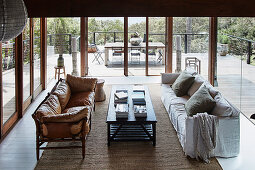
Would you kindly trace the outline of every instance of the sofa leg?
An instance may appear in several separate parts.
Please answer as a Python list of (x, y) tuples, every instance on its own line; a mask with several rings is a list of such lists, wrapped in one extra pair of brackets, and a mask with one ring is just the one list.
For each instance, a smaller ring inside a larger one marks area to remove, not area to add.
[(85, 157), (85, 138), (86, 137), (82, 136), (82, 154), (83, 160)]
[(39, 143), (39, 137), (37, 135), (36, 144), (36, 152), (37, 162), (39, 159), (39, 146), (40, 148)]

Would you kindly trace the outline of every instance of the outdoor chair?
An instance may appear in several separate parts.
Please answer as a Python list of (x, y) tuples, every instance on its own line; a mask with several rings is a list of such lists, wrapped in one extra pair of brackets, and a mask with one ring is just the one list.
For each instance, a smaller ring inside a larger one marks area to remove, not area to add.
[[(131, 53), (130, 51), (131, 59), (131, 64), (138, 63), (136, 64), (140, 64), (140, 57), (141, 55), (140, 48), (131, 48)], [(136, 61), (138, 62), (135, 62)]]
[(120, 60), (120, 64), (122, 64), (122, 59), (123, 59), (122, 55), (124, 52), (122, 48), (112, 48), (113, 53), (112, 54), (113, 58), (120, 58), (119, 62)]
[(148, 51), (148, 55), (151, 59), (152, 57), (152, 59), (155, 65), (156, 63), (156, 50), (154, 49), (149, 49)]
[(159, 55), (157, 59), (158, 63), (162, 62), (163, 58), (163, 54), (162, 50), (158, 50), (158, 53)]
[(95, 60), (96, 62), (97, 60), (98, 64), (101, 64), (99, 60), (102, 59), (100, 60), (104, 61), (102, 57), (102, 53), (104, 53), (104, 50), (100, 50), (97, 46), (96, 44), (90, 44), (88, 48), (88, 53), (93, 53), (94, 54), (94, 58), (92, 62), (92, 64)]

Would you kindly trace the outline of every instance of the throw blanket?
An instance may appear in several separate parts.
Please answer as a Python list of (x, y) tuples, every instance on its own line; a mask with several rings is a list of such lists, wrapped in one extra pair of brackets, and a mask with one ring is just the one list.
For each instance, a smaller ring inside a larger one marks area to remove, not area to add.
[(215, 148), (216, 144), (216, 131), (218, 123), (218, 121), (217, 117), (212, 115), (208, 115), (207, 113), (199, 113), (195, 115), (194, 116), (194, 141), (195, 155), (197, 159), (201, 159), (207, 163), (211, 162), (209, 160), (211, 151)]

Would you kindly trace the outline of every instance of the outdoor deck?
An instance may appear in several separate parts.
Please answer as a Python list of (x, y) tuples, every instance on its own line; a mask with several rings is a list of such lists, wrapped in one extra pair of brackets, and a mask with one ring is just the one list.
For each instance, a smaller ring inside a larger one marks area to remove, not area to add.
[[(237, 107), (248, 117), (254, 113), (255, 107), (254, 103), (255, 99), (255, 76), (252, 74), (255, 70), (255, 66), (249, 65), (244, 61), (241, 62), (238, 58), (228, 55), (226, 56), (218, 56), (217, 76), (218, 84), (217, 88), (223, 95), (227, 99)], [(89, 54), (89, 76), (101, 77), (104, 76), (110, 77), (119, 76), (124, 76), (124, 67), (123, 62), (116, 63), (112, 57), (110, 57), (110, 62), (108, 66), (105, 66), (103, 61), (100, 61), (100, 65), (97, 61), (92, 62), (94, 59), (94, 54)], [(14, 69), (3, 72), (3, 86), (4, 98), (3, 102), (4, 108), (4, 123), (14, 111), (15, 101), (14, 95), (15, 91), (14, 82)], [(208, 55), (205, 53), (193, 54), (195, 53), (189, 53), (187, 54), (182, 54), (182, 70), (184, 69), (185, 65), (184, 61), (186, 57), (196, 57), (201, 60), (201, 73), (205, 79), (207, 78), (208, 72)], [(142, 55), (140, 59), (140, 64), (133, 64), (129, 62), (129, 76), (145, 76), (145, 55)], [(49, 83), (54, 77), (54, 67), (57, 61), (57, 55), (49, 55), (47, 59), (47, 82)], [(159, 75), (162, 72), (164, 72), (164, 65), (160, 62), (155, 62), (152, 58), (149, 62), (149, 74)], [(72, 69), (72, 58), (70, 54), (65, 54), (64, 57), (65, 61), (66, 73), (71, 75)], [(29, 94), (29, 76), (24, 76), (24, 94)], [(24, 66), (24, 75), (29, 75), (29, 67)], [(176, 54), (174, 52), (173, 57), (173, 72), (175, 69), (175, 58)], [(80, 60), (78, 60), (77, 64), (78, 74), (80, 70)], [(35, 68), (35, 73), (39, 73), (39, 66)], [(39, 80), (39, 74), (35, 74), (35, 79)], [(101, 57), (104, 59), (104, 52)], [(80, 55), (78, 52), (78, 56)]]

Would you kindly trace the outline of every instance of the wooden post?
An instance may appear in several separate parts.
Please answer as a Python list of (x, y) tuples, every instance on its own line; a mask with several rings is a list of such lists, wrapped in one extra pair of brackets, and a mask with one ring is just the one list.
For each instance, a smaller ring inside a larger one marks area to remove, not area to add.
[[(34, 90), (34, 54), (33, 56), (34, 52), (34, 23), (33, 18), (30, 18), (30, 95), (32, 95)], [(33, 96), (32, 99), (33, 101)]]
[(173, 31), (173, 17), (167, 17), (166, 20), (166, 48), (165, 53), (166, 59), (165, 72), (168, 73), (172, 73), (172, 47)]
[(145, 36), (146, 42), (146, 55), (145, 53), (146, 57), (145, 62), (146, 63), (145, 67), (146, 65), (145, 75), (148, 76), (149, 75), (148, 66), (148, 59), (149, 61), (148, 54), (148, 48), (149, 48), (148, 44), (149, 30), (149, 19), (150, 18), (146, 17), (146, 38)]
[(2, 44), (0, 41), (0, 140), (3, 134), (3, 91), (2, 82), (3, 84), (2, 79), (2, 67), (3, 69), (2, 64)]
[(42, 90), (45, 90), (47, 86), (47, 19), (44, 17), (40, 19), (40, 24), (41, 30), (40, 28), (41, 47), (41, 76)]
[(16, 95), (16, 108), (18, 113), (18, 117), (21, 118), (22, 118), (23, 114), (23, 56), (23, 33), (21, 33), (15, 40), (15, 49), (16, 53), (15, 58), (15, 73), (16, 79), (15, 83)]
[(128, 17), (124, 17), (124, 75), (127, 76), (128, 76)]
[(82, 77), (87, 75), (88, 73), (88, 17), (81, 17), (80, 20), (80, 54), (81, 74)]
[(208, 79), (209, 81), (212, 85), (213, 86), (215, 85), (216, 77), (216, 70), (217, 52), (217, 17), (210, 17), (209, 30), (209, 46), (208, 63)]

